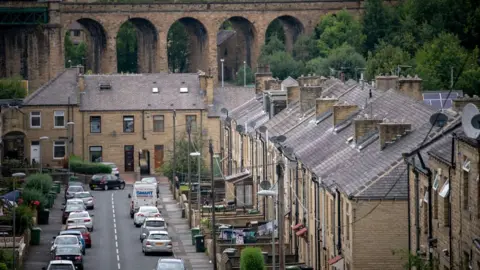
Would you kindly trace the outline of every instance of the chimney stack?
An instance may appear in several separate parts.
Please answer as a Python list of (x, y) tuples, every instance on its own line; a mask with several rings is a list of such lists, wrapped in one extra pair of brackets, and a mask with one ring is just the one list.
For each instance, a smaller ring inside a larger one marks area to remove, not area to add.
[(200, 86), (201, 88), (204, 92), (204, 102), (208, 105), (214, 104), (213, 103), (214, 89), (214, 85), (213, 76), (202, 74), (203, 75), (199, 75), (200, 79)]
[(364, 138), (368, 137), (373, 133), (378, 132), (378, 125), (383, 122), (381, 121), (383, 120), (373, 119), (355, 119), (354, 122), (354, 142), (357, 144), (361, 142)]
[(267, 90), (266, 86), (267, 88), (266, 82), (269, 80), (273, 79), (272, 74), (270, 71), (270, 67), (267, 65), (263, 66), (259, 66), (257, 67), (257, 71), (255, 74), (255, 91), (257, 95), (262, 94), (263, 91)]
[(316, 106), (316, 99), (320, 97), (322, 92), (322, 87), (320, 86), (301, 86), (300, 89), (300, 102), (301, 112), (304, 113), (313, 108)]
[(479, 97), (475, 95), (472, 97), (471, 97), (466, 94), (462, 97), (458, 97), (460, 98), (453, 99), (453, 109), (458, 112), (461, 112), (465, 106), (465, 105), (469, 103), (473, 103), (475, 105), (480, 108), (480, 99)]
[(265, 85), (265, 90), (280, 90), (281, 88), (281, 81), (277, 79), (271, 78), (273, 79), (270, 79), (265, 82), (266, 86)]
[(417, 100), (422, 101), (423, 101), (422, 88), (422, 79), (415, 75), (415, 77), (408, 76), (406, 77), (401, 77), (398, 81), (398, 91), (407, 95)]
[(299, 86), (317, 86), (322, 84), (326, 79), (319, 76), (308, 74), (309, 75), (305, 77), (303, 76), (299, 77), (297, 80), (299, 84)]
[(331, 98), (327, 97), (325, 98), (320, 98), (316, 99), (316, 120), (317, 120), (328, 113), (332, 113), (333, 111), (333, 107), (338, 101), (338, 99), (336, 98)]
[(77, 85), (79, 92), (84, 92), (85, 90), (85, 81), (84, 76), (83, 74), (79, 74), (78, 76), (77, 74)]
[(300, 87), (298, 86), (290, 86), (286, 88), (287, 94), (287, 107), (290, 107), (292, 103), (300, 99)]
[(350, 117), (351, 116), (358, 111), (358, 105), (340, 104), (338, 105), (334, 105), (333, 108), (333, 123), (334, 127)]
[(397, 89), (398, 76), (376, 76), (375, 80), (376, 89), (380, 90), (385, 91), (392, 89)]
[(379, 127), (380, 149), (382, 150), (386, 148), (388, 145), (392, 144), (399, 139), (404, 136), (411, 132), (411, 124), (395, 123), (381, 123), (380, 122)]

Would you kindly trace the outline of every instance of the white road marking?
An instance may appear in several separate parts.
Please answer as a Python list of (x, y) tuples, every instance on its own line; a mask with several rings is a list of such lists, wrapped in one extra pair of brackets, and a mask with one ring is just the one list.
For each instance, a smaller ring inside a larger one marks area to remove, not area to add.
[(114, 233), (116, 250), (117, 258), (117, 263), (118, 269), (121, 269), (120, 259), (118, 245), (118, 241), (116, 225), (115, 207), (114, 196), (113, 192), (111, 196), (112, 202), (112, 213), (113, 217)]
[(118, 269), (121, 269), (120, 264), (119, 262), (118, 265)]

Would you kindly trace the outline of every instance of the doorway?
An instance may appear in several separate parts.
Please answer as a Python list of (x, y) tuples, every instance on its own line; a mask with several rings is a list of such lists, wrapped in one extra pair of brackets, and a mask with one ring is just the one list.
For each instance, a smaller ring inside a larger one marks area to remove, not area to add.
[(154, 146), (155, 156), (154, 155), (155, 163), (155, 168), (156, 170), (160, 168), (163, 165), (164, 161), (164, 146), (162, 145), (156, 145)]
[(139, 152), (139, 159), (140, 173), (143, 175), (150, 175), (150, 153), (148, 150), (144, 149)]
[(124, 160), (125, 172), (133, 172), (134, 170), (134, 146), (132, 145), (125, 145), (124, 148)]
[(40, 145), (40, 141), (33, 141), (31, 142), (30, 155), (30, 162), (32, 165), (35, 164), (39, 164), (40, 162), (41, 154)]

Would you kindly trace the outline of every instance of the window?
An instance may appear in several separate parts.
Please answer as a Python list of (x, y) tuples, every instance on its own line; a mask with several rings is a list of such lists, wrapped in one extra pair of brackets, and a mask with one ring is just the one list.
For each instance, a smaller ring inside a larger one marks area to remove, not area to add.
[(93, 162), (101, 162), (102, 160), (102, 147), (100, 146), (90, 146), (89, 149), (90, 157), (90, 161)]
[(33, 128), (40, 128), (41, 126), (41, 112), (30, 112), (30, 127)]
[(439, 185), (439, 181), (441, 176), (439, 172), (436, 172), (435, 174), (433, 186), (432, 185), (433, 190), (437, 190), (437, 189)]
[(54, 141), (53, 152), (53, 158), (56, 159), (62, 159), (65, 157), (66, 151), (66, 145), (65, 141)]
[(463, 171), (463, 208), (466, 210), (468, 210), (469, 206), (469, 174), (467, 171)]
[(470, 171), (470, 167), (471, 163), (469, 159), (465, 156), (464, 156), (462, 164), (462, 169), (467, 172), (469, 172)]
[(54, 127), (57, 128), (64, 128), (65, 126), (65, 111), (54, 111)]
[(428, 232), (428, 203), (424, 202), (423, 211), (423, 229), (425, 234), (429, 233)]
[(164, 116), (162, 115), (154, 115), (153, 118), (153, 131), (156, 132), (164, 132)]
[(124, 116), (123, 119), (123, 132), (126, 133), (133, 133), (134, 131), (134, 116)]
[(91, 116), (90, 119), (90, 132), (93, 133), (101, 133), (101, 116)]
[(191, 128), (192, 131), (196, 130), (197, 126), (196, 117), (196, 115), (187, 115), (186, 118), (186, 122), (187, 128), (190, 122)]
[(80, 30), (74, 30), (73, 32), (74, 36), (78, 37), (79, 35), (80, 37)]

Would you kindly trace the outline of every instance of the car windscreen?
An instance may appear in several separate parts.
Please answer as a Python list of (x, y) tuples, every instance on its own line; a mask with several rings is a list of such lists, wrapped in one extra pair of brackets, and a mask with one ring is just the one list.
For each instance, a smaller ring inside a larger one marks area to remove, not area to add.
[(92, 180), (101, 180), (106, 176), (104, 175), (94, 175), (92, 178)]
[(73, 235), (77, 236), (81, 235), (81, 232), (76, 230), (66, 230), (68, 231), (64, 231), (60, 232), (60, 235)]
[(169, 235), (163, 234), (150, 234), (148, 237), (148, 239), (157, 240), (170, 240), (168, 236)]
[(93, 196), (89, 193), (85, 193), (81, 192), (82, 193), (76, 193), (75, 196), (77, 198), (86, 198), (91, 197)]
[(57, 237), (55, 240), (55, 244), (60, 245), (77, 245), (79, 240), (78, 239), (77, 237)]
[(183, 270), (184, 268), (182, 264), (180, 263), (175, 263), (171, 262), (171, 263), (162, 262), (158, 264), (157, 270)]
[(149, 184), (153, 183), (156, 183), (156, 179), (154, 178), (145, 178), (141, 180), (142, 182), (147, 183), (151, 183)]
[(147, 220), (146, 222), (146, 226), (149, 227), (164, 227), (165, 223), (164, 221), (156, 220)]
[(73, 265), (65, 264), (57, 264), (53, 265), (49, 265), (51, 266), (47, 269), (50, 270), (73, 270), (75, 269), (71, 266)]
[(75, 204), (69, 204), (71, 205), (67, 205), (67, 207), (65, 209), (66, 212), (69, 212), (80, 211), (84, 210), (84, 206), (83, 205)]
[(57, 247), (55, 251), (56, 255), (80, 255), (81, 253), (80, 249), (78, 247), (74, 247), (60, 246), (61, 247)]
[(68, 188), (68, 192), (74, 192), (72, 193), (78, 192), (80, 192), (84, 191), (83, 187), (79, 186), (71, 186)]
[(141, 208), (139, 212), (144, 213), (158, 213), (158, 209), (154, 208)]

